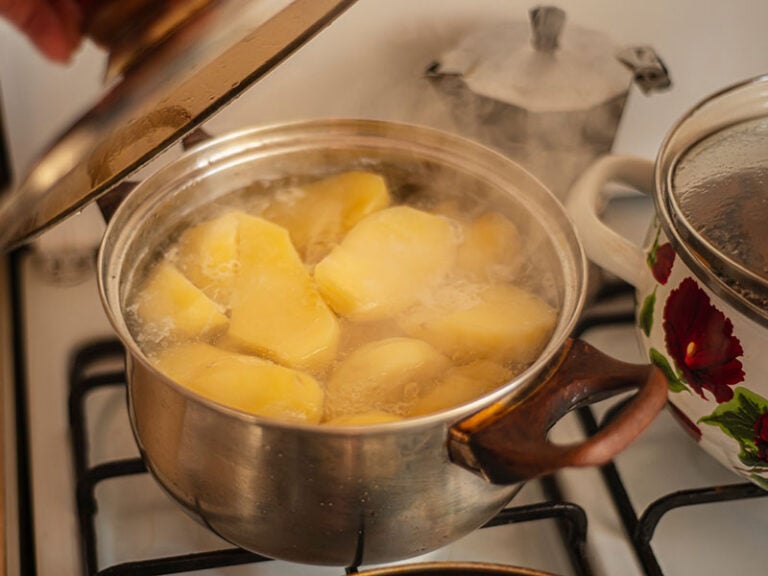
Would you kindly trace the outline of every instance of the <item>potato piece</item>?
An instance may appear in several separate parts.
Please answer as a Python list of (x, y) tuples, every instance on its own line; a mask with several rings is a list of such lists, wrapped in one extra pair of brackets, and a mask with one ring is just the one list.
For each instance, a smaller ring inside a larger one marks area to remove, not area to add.
[(508, 381), (512, 375), (511, 370), (495, 362), (481, 360), (450, 369), (446, 374), (444, 379), (440, 380), (436, 385), (413, 403), (409, 410), (408, 415), (413, 416), (428, 414), (448, 409), (471, 401), (497, 388)]
[(379, 410), (397, 414), (403, 413), (410, 402), (417, 398), (423, 388), (432, 384), (437, 377), (450, 367), (449, 360), (424, 341), (409, 338), (394, 337), (368, 343), (353, 351), (345, 361), (338, 366), (331, 376), (327, 385), (326, 416), (331, 419), (341, 416)]
[(173, 264), (165, 259), (156, 264), (144, 285), (137, 294), (132, 308), (141, 324), (141, 341), (155, 343), (168, 339), (190, 339), (209, 335), (226, 328), (228, 320), (218, 305), (190, 282)]
[(393, 316), (416, 302), (421, 294), (442, 280), (452, 267), (455, 259), (457, 239), (451, 224), (447, 219), (405, 206), (397, 206), (376, 212), (359, 222), (336, 248), (316, 266), (314, 276), (320, 291), (336, 312), (353, 320), (378, 320)]
[(357, 222), (367, 215), (389, 206), (390, 196), (385, 180), (378, 174), (361, 171), (350, 171), (290, 189), (276, 195), (275, 199), (263, 213), (264, 217), (286, 228), (289, 232), (294, 246), (307, 264), (314, 265), (328, 253)]
[(231, 318), (228, 335), (237, 345), (251, 352), (265, 356), (289, 367), (311, 370), (320, 370), (335, 358), (339, 335), (338, 320), (322, 299), (294, 248), (285, 229), (264, 219), (250, 216), (241, 216), (239, 227), (240, 270), (234, 283), (231, 301)]
[(341, 416), (325, 422), (326, 425), (351, 426), (370, 425), (397, 421), (402, 420), (401, 416), (378, 410), (355, 414)]
[(436, 293), (434, 301), (414, 308), (400, 317), (400, 325), (408, 335), (425, 340), (455, 361), (462, 362), (478, 359), (495, 359), (511, 363), (530, 363), (536, 358), (552, 333), (557, 319), (557, 313), (549, 304), (529, 291), (510, 285), (454, 284), (445, 287)]
[(519, 232), (516, 226), (507, 218), (500, 213), (487, 212), (464, 225), (464, 238), (458, 249), (457, 258), (457, 266), (460, 272), (479, 279), (512, 279), (522, 260), (522, 246)]
[(149, 357), (153, 365), (161, 372), (176, 382), (184, 384), (200, 371), (222, 359), (236, 354), (202, 342), (186, 342), (163, 349)]
[(306, 373), (277, 365), (261, 359), (234, 354), (230, 354), (212, 362), (182, 383), (195, 392), (220, 404), (261, 416), (284, 420), (318, 423), (322, 416), (324, 400), (323, 390), (316, 380)]
[(237, 232), (240, 212), (232, 211), (187, 229), (178, 240), (175, 260), (180, 270), (199, 288), (210, 298), (223, 306), (228, 307), (235, 276), (239, 266), (237, 243)]
[(356, 322), (340, 319), (340, 326), (341, 334), (339, 344), (339, 355), (346, 354), (350, 351), (372, 341), (398, 336), (406, 336), (397, 323), (396, 319), (388, 319), (380, 321), (364, 322)]

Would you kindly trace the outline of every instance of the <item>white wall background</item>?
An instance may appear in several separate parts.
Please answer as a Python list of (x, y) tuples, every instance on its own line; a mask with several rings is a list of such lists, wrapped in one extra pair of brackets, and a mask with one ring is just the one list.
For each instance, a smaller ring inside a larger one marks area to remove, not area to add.
[[(218, 131), (250, 124), (313, 116), (374, 116), (434, 123), (440, 110), (421, 77), (424, 66), (467, 31), (504, 19), (525, 20), (532, 3), (519, 0), (360, 0), (347, 13), (208, 125)], [(736, 81), (768, 71), (768, 3), (764, 0), (562, 0), (556, 4), (565, 9), (571, 22), (609, 32), (619, 45), (650, 44), (668, 65), (674, 84), (672, 91), (647, 97), (633, 89), (615, 147), (616, 151), (652, 156), (668, 127), (699, 98)], [(0, 86), (7, 136), (11, 144), (15, 174), (22, 174), (56, 134), (73, 121), (99, 94), (105, 55), (87, 43), (68, 67), (45, 62), (18, 33), (4, 22), (0, 24)]]

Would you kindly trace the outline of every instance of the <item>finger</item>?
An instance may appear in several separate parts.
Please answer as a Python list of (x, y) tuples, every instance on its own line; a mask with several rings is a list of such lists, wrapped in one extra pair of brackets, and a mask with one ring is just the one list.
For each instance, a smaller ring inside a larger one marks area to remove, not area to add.
[(79, 44), (79, 10), (76, 5), (72, 8), (70, 0), (60, 1), (51, 4), (46, 1), (30, 0), (0, 0), (0, 15), (6, 18), (27, 36), (38, 49), (49, 58), (58, 61), (67, 61), (74, 50)]
[(58, 15), (64, 32), (72, 46), (73, 51), (79, 45), (82, 37), (82, 24), (84, 12), (81, 0), (49, 0), (54, 10)]

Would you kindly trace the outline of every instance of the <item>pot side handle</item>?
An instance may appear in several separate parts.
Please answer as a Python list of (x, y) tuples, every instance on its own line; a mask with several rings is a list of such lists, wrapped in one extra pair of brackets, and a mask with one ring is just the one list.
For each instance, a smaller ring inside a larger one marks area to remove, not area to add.
[(569, 193), (566, 208), (574, 223), (589, 259), (598, 265), (638, 288), (643, 288), (649, 277), (643, 249), (606, 225), (600, 218), (608, 199), (605, 193), (606, 186), (610, 183), (620, 183), (650, 195), (654, 188), (654, 164), (649, 160), (630, 156), (608, 155), (599, 159), (590, 166), (574, 184)]
[[(448, 449), (452, 461), (479, 474), (492, 483), (509, 484), (546, 475), (564, 467), (600, 466), (609, 462), (647, 428), (664, 406), (667, 398), (667, 382), (661, 371), (655, 366), (624, 363), (608, 356), (581, 340), (569, 339), (548, 378), (523, 400), (507, 405), (495, 404), (455, 425), (449, 431)], [(574, 444), (554, 444), (547, 440), (547, 432), (559, 419), (572, 409), (635, 389), (639, 389), (618, 416), (590, 438)]]

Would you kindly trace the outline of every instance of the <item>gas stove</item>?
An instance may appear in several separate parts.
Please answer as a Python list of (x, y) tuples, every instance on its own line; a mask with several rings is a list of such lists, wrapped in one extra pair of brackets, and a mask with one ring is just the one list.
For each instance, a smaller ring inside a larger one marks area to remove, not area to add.
[[(91, 261), (104, 224), (89, 208), (40, 238), (34, 245), (11, 254), (0, 272), (0, 376), (3, 385), (6, 574), (166, 574), (181, 573), (265, 576), (276, 574), (337, 575), (369, 567), (312, 567), (259, 558), (234, 548), (186, 516), (145, 471), (128, 424), (121, 354), (100, 305)], [(562, 575), (695, 575), (763, 572), (762, 535), (768, 531), (768, 499), (706, 455), (666, 411), (640, 439), (604, 469), (568, 470), (526, 485), (504, 513), (487, 526), (440, 550), (407, 561), (482, 561), (527, 567)], [(424, 67), (468, 29), (501, 19), (526, 19), (529, 5), (516, 0), (424, 0), (420, 2), (360, 0), (346, 14), (204, 127), (215, 135), (247, 125), (321, 116), (358, 116), (418, 122), (452, 130), (449, 116), (423, 80)], [(559, 3), (573, 21), (608, 33), (621, 42), (651, 44), (668, 65), (674, 88), (653, 98), (631, 93), (614, 148), (618, 152), (652, 157), (670, 124), (701, 97), (728, 84), (768, 70), (768, 41), (760, 25), (768, 20), (768, 6), (757, 0), (726, 3), (681, 1), (672, 6), (660, 0), (618, 5), (607, 0), (586, 3), (570, 0)], [(91, 46), (64, 71), (40, 60), (10, 29), (0, 28), (0, 68), (7, 136), (14, 173), (21, 174), (48, 140), (80, 111), (98, 90), (103, 56)], [(600, 297), (586, 311), (578, 332), (601, 350), (625, 361), (643, 362), (635, 337), (632, 292), (607, 278)], [(653, 216), (648, 198), (624, 194), (611, 205), (605, 217), (627, 236), (640, 240)], [(554, 440), (591, 435), (613, 412), (617, 403), (609, 402), (570, 415), (553, 430)], [(56, 84), (74, 76), (83, 80), (64, 83), (65, 98), (49, 101)], [(61, 254), (76, 255), (62, 264)], [(156, 163), (179, 152), (174, 148)]]
[[(313, 567), (262, 558), (232, 547), (186, 516), (146, 472), (132, 437), (126, 407), (122, 349), (98, 308), (95, 278), (90, 276), (75, 286), (62, 287), (42, 280), (33, 252), (14, 253), (10, 270), (24, 297), (18, 304), (24, 319), (26, 371), (23, 383), (26, 399), (17, 415), (27, 420), (31, 434), (22, 442), (18, 462), (25, 470), (27, 486), (19, 486), (19, 502), (28, 497), (28, 506), (22, 506), (19, 539), (32, 538), (21, 547), (21, 573), (57, 574), (65, 564), (80, 574), (170, 574), (187, 573), (268, 576), (274, 574), (338, 575), (367, 567)], [(481, 561), (533, 568), (560, 575), (711, 574), (727, 572), (736, 560), (740, 570), (760, 571), (760, 531), (768, 527), (768, 503), (762, 491), (742, 482), (700, 450), (668, 413), (663, 413), (650, 429), (612, 464), (601, 469), (570, 470), (527, 484), (505, 511), (485, 527), (455, 543), (411, 561)], [(576, 332), (602, 350), (627, 361), (642, 361), (635, 339), (632, 293), (626, 285), (608, 282), (585, 313)], [(618, 405), (606, 403), (570, 415), (553, 430), (554, 439), (569, 440), (594, 432)], [(617, 224), (626, 230), (651, 210), (645, 198), (626, 198), (615, 208)], [(47, 326), (69, 326), (66, 336)]]

